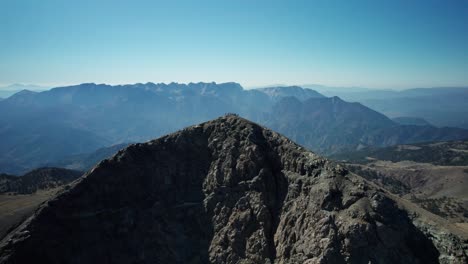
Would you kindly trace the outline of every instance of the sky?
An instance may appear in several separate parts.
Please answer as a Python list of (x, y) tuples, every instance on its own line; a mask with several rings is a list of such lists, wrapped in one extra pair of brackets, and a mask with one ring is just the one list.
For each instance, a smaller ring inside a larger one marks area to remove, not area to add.
[(386, 1), (382, 0), (364, 1), (328, 1), (222, 0), (165, 1), (73, 0), (0, 0), (0, 86), (16, 83), (56, 86), (89, 82), (116, 84), (155, 82), (222, 82), (235, 81), (248, 88), (276, 84), (320, 84), (332, 86), (355, 86), (377, 88), (395, 88), (450, 86), (468, 86), (468, 1), (458, 0)]

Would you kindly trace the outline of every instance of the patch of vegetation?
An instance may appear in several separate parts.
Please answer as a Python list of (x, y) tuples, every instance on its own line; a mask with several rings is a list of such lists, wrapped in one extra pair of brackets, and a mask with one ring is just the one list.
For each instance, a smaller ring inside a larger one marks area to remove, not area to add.
[(403, 195), (409, 193), (410, 188), (401, 182), (380, 172), (370, 169), (364, 168), (358, 165), (351, 165), (349, 164), (345, 166), (352, 172), (366, 179), (377, 183), (384, 187), (391, 192), (396, 194)]
[(349, 162), (363, 164), (367, 164), (372, 161), (369, 157), (376, 159), (397, 162), (406, 160), (423, 163), (431, 163), (436, 165), (451, 166), (468, 166), (468, 141), (454, 141), (431, 144), (427, 143), (406, 145), (399, 145), (383, 148), (370, 148), (354, 152), (343, 153), (332, 156), (331, 158), (341, 160), (345, 160)]
[(468, 216), (468, 210), (462, 206), (461, 202), (460, 202), (453, 198), (445, 197), (438, 198), (434, 199), (422, 199), (412, 196), (411, 200), (419, 205), (423, 208), (435, 214), (445, 218), (456, 218), (460, 216), (467, 218)]
[(78, 171), (70, 170), (59, 168), (41, 168), (32, 171), (22, 176), (9, 176), (1, 175), (0, 180), (0, 193), (6, 193), (15, 195), (18, 194), (30, 194), (34, 193), (38, 190), (45, 190), (58, 187), (68, 183), (76, 179), (82, 175), (82, 172)]

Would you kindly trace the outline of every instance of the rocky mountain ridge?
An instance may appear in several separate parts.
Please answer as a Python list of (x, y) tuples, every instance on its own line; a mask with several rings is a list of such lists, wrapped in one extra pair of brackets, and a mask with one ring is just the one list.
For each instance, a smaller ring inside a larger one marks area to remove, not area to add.
[(423, 229), (417, 226), (405, 210), (386, 192), (358, 176), (349, 173), (339, 165), (306, 150), (283, 136), (239, 117), (228, 115), (215, 120), (197, 125), (146, 143), (131, 145), (108, 160), (102, 162), (62, 193), (42, 206), (35, 214), (0, 242), (0, 263), (24, 263), (38, 260), (50, 263), (110, 262), (115, 263), (383, 263), (465, 263), (467, 259), (461, 240), (454, 236), (436, 236), (440, 241), (434, 241), (434, 227)]

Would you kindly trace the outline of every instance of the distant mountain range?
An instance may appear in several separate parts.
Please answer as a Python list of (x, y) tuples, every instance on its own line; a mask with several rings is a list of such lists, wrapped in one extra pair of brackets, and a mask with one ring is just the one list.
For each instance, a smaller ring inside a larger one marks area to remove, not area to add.
[(68, 156), (53, 162), (46, 164), (47, 166), (58, 167), (64, 168), (72, 170), (87, 171), (104, 159), (110, 158), (120, 150), (125, 148), (131, 144), (129, 143), (121, 143), (123, 144), (118, 144), (108, 147), (104, 147), (92, 152), (79, 154)]
[[(21, 174), (33, 168), (46, 165), (54, 165), (68, 157), (93, 152), (100, 148), (127, 142), (142, 142), (177, 130), (193, 124), (209, 120), (227, 113), (235, 113), (276, 130), (317, 152), (324, 154), (330, 154), (357, 149), (369, 146), (388, 146), (393, 144), (410, 143), (437, 140), (454, 140), (468, 138), (468, 130), (449, 128), (438, 128), (431, 126), (400, 125), (381, 114), (358, 103), (349, 103), (337, 97), (328, 98), (313, 90), (299, 87), (272, 87), (261, 89), (246, 90), (236, 83), (222, 83), (156, 84), (152, 83), (114, 86), (90, 83), (73, 86), (61, 87), (41, 92), (22, 91), (0, 102), (0, 172)], [(65, 167), (82, 169), (89, 168), (89, 161), (75, 167), (70, 160)]]
[(468, 99), (468, 87), (451, 87), (419, 88), (409, 89), (400, 91), (392, 90), (380, 90), (350, 87), (329, 87), (317, 85), (307, 85), (303, 87), (310, 87), (317, 90), (327, 96), (338, 96), (347, 101), (355, 102), (359, 102), (392, 118), (399, 117), (418, 117), (426, 120), (433, 125), (441, 127), (447, 126), (452, 127), (468, 128), (468, 109), (467, 105)]
[(277, 101), (285, 97), (289, 97), (292, 96), (302, 100), (305, 100), (311, 98), (324, 98), (325, 96), (312, 89), (305, 89), (301, 87), (297, 86), (290, 86), (286, 87), (274, 87), (260, 88), (256, 91), (260, 91), (266, 94), (271, 98), (275, 99)]
[(267, 126), (280, 132), (301, 144), (321, 153), (330, 154), (359, 149), (370, 146), (381, 147), (404, 143), (408, 143), (468, 138), (467, 130), (456, 128), (438, 128), (431, 126), (407, 125), (401, 125), (391, 120), (384, 115), (368, 108), (359, 103), (352, 103), (346, 102), (337, 97), (312, 98), (302, 101), (294, 97), (287, 97), (278, 102), (264, 122)]
[(24, 90), (35, 91), (43, 91), (49, 89), (48, 87), (41, 86), (29, 84), (14, 84), (6, 86), (0, 87), (0, 98), (6, 98), (14, 94)]
[(433, 126), (429, 122), (422, 118), (414, 117), (395, 117), (397, 118), (392, 118), (393, 121), (402, 125), (411, 125), (428, 126)]
[[(22, 91), (0, 102), (0, 171), (21, 174), (33, 168), (61, 160), (67, 156), (91, 152), (103, 147), (124, 142), (140, 142), (165, 134), (195, 123), (208, 120), (230, 112), (235, 112), (256, 120), (261, 120), (264, 113), (273, 107), (277, 97), (258, 90), (244, 90), (238, 83), (200, 83), (180, 84), (176, 83), (164, 84), (147, 83), (143, 84), (116, 86), (92, 84), (84, 84), (73, 86), (56, 88), (42, 92)], [(277, 87), (274, 91), (286, 95), (295, 95), (298, 90), (285, 87)], [(309, 94), (319, 96), (314, 91)], [(306, 93), (306, 89), (299, 90)]]
[(67, 184), (81, 176), (84, 172), (59, 168), (46, 167), (44, 168), (39, 168), (31, 171), (22, 176), (16, 176), (4, 174), (0, 174), (0, 193), (29, 194), (31, 194), (39, 190), (45, 190), (55, 188)]

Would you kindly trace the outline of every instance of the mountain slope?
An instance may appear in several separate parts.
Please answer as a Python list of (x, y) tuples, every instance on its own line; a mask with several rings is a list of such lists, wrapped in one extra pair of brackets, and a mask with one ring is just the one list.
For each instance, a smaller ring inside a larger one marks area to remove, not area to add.
[(453, 128), (438, 128), (430, 126), (407, 126), (399, 125), (383, 115), (358, 103), (352, 103), (346, 102), (337, 97), (327, 98), (311, 98), (302, 102), (293, 96), (280, 100), (275, 106), (272, 112), (264, 123), (269, 127), (286, 135), (304, 146), (324, 154), (333, 154), (353, 150), (368, 146), (386, 146), (404, 143), (410, 143), (452, 139), (468, 139), (468, 130)]
[(404, 197), (409, 199), (434, 213), (447, 219), (468, 226), (468, 191), (468, 141), (452, 141), (450, 142), (440, 142), (400, 145), (378, 149), (364, 149), (360, 151), (344, 153), (333, 157), (337, 159), (346, 160), (349, 169)]
[(339, 88), (335, 89), (331, 88), (315, 86), (304, 86), (307, 87), (312, 87), (327, 96), (338, 96), (347, 101), (355, 102), (359, 102), (392, 118), (396, 117), (407, 116), (423, 118), (432, 124), (442, 127), (453, 127), (468, 128), (468, 109), (466, 103), (468, 99), (468, 87), (452, 87), (418, 88), (399, 91), (391, 90), (377, 90), (367, 89)]
[(115, 154), (120, 150), (131, 144), (129, 143), (121, 143), (123, 144), (118, 144), (108, 147), (101, 148), (97, 150), (90, 153), (86, 153), (69, 156), (53, 162), (46, 164), (47, 166), (60, 167), (68, 169), (83, 171), (87, 171), (103, 160), (111, 157)]
[(280, 100), (281, 98), (288, 97), (295, 97), (301, 100), (305, 100), (311, 98), (322, 98), (326, 97), (316, 91), (311, 89), (299, 87), (300, 86), (284, 86), (282, 87), (274, 87), (262, 88), (256, 89), (256, 90), (266, 94), (271, 98), (272, 98), (276, 101)]
[(397, 118), (392, 118), (393, 121), (399, 124), (404, 125), (411, 125), (428, 126), (432, 126), (431, 124), (422, 118), (412, 117), (395, 117)]
[(468, 166), (468, 141), (449, 141), (447, 142), (434, 142), (405, 145), (397, 145), (384, 148), (373, 148), (363, 149), (359, 151), (339, 154), (331, 157), (341, 160), (346, 160), (350, 162), (364, 163), (368, 163), (375, 159), (395, 162), (404, 161), (412, 161), (422, 163), (430, 163), (435, 165), (452, 166)]
[(359, 177), (348, 173), (339, 166), (306, 150), (280, 135), (233, 115), (191, 127), (147, 143), (132, 145), (116, 154), (112, 159), (102, 162), (69, 189), (43, 206), (40, 210), (0, 243), (1, 263), (24, 263), (39, 259), (51, 263), (98, 262), (125, 263), (333, 263), (434, 263), (452, 258), (461, 263), (467, 259), (456, 237), (445, 239), (432, 235), (432, 239), (442, 239), (437, 243), (413, 224), (405, 211), (400, 209), (388, 195)]
[(38, 168), (27, 173), (22, 176), (0, 175), (0, 177), (5, 180), (0, 182), (0, 193), (7, 193), (5, 192), (20, 194), (30, 194), (40, 190), (45, 190), (55, 188), (71, 182), (81, 176), (84, 172), (59, 168), (46, 167), (44, 168)]
[[(70, 127), (60, 122), (60, 114), (51, 113), (34, 119), (35, 115), (31, 116), (31, 118), (23, 121), (12, 120), (11, 122), (2, 123), (0, 130), (0, 164), (1, 172), (16, 174), (22, 174), (32, 169), (62, 158), (67, 155), (93, 151), (97, 148), (102, 147), (109, 144), (108, 140), (98, 136), (90, 132)], [(53, 114), (54, 118), (50, 118)]]
[(11, 85), (2, 87), (0, 87), (0, 97), (7, 98), (21, 91), (26, 90), (37, 91), (49, 89), (46, 87), (34, 85), (14, 84)]
[(0, 240), (13, 228), (29, 217), (39, 206), (42, 203), (54, 195), (65, 185), (78, 178), (83, 173), (76, 171), (57, 168), (40, 168), (29, 172), (22, 176), (17, 176), (0, 174)]

